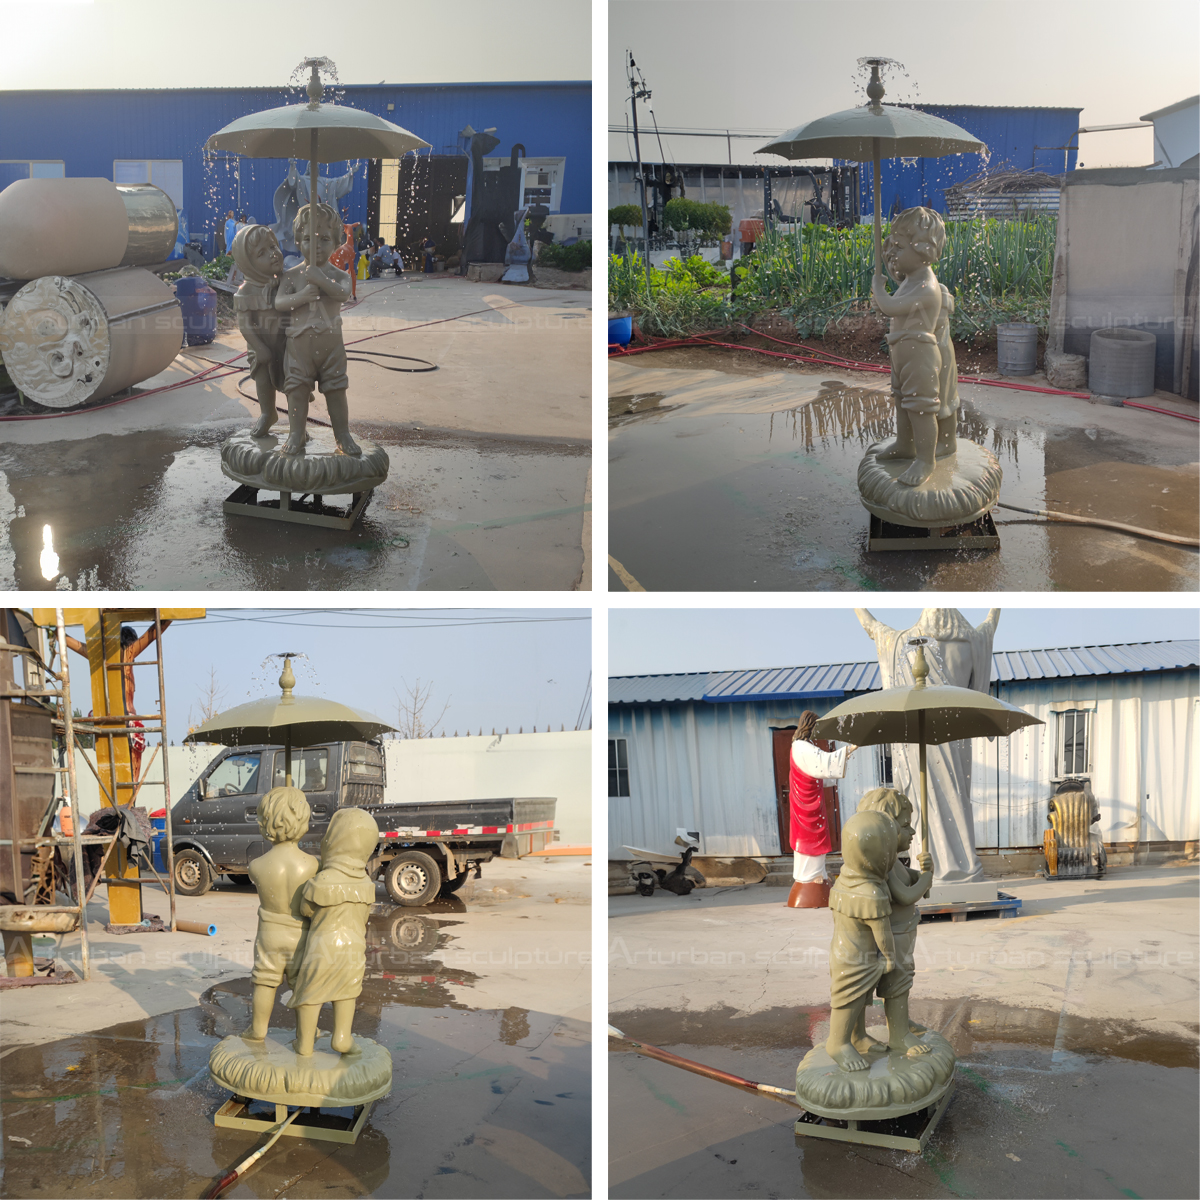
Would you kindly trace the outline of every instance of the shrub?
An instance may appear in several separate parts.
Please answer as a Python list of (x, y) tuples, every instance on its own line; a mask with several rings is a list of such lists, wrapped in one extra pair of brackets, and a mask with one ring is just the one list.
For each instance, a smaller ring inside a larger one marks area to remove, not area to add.
[(571, 272), (579, 272), (590, 269), (592, 264), (592, 244), (589, 239), (564, 246), (553, 243), (543, 243), (538, 251), (537, 264)]
[(626, 226), (635, 227), (642, 227), (642, 213), (639, 205), (631, 204), (622, 204), (609, 209), (608, 214), (609, 227), (615, 225), (622, 228)]

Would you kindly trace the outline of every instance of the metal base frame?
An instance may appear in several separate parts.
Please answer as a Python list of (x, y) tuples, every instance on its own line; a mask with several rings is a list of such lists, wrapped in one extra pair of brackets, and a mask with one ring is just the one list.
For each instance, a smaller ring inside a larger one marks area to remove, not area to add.
[(349, 531), (358, 520), (373, 494), (373, 489), (352, 495), (350, 507), (340, 513), (335, 509), (327, 510), (319, 496), (313, 496), (313, 504), (293, 508), (291, 492), (278, 492), (278, 501), (257, 502), (259, 489), (242, 483), (223, 501), (223, 511), (234, 515), (247, 516)]
[(940, 528), (931, 528), (897, 525), (870, 514), (868, 549), (873, 552), (894, 551), (956, 550), (964, 549), (987, 550), (1000, 548), (1000, 538), (990, 511), (970, 524)]
[(1019, 898), (1000, 892), (995, 901), (972, 901), (941, 903), (918, 902), (917, 907), (919, 919), (934, 915), (950, 914), (953, 922), (962, 922), (967, 920), (970, 913), (982, 913), (996, 916), (1001, 919), (1019, 916), (1022, 902)]
[[(374, 1102), (372, 1101), (353, 1109), (353, 1117), (347, 1118), (324, 1113), (320, 1110), (305, 1106), (305, 1110), (282, 1131), (284, 1136), (302, 1137), (345, 1144), (355, 1144), (366, 1122)], [(232, 1095), (214, 1115), (214, 1124), (219, 1127), (247, 1130), (261, 1134), (271, 1132), (288, 1117), (289, 1105), (275, 1104), (275, 1114), (250, 1116), (248, 1110), (253, 1100)]]
[(803, 1146), (801, 1139), (810, 1137), (882, 1147), (918, 1153), (922, 1151), (944, 1113), (954, 1092), (953, 1081), (936, 1105), (905, 1116), (883, 1121), (846, 1120), (842, 1122), (806, 1111), (794, 1124), (796, 1145)]

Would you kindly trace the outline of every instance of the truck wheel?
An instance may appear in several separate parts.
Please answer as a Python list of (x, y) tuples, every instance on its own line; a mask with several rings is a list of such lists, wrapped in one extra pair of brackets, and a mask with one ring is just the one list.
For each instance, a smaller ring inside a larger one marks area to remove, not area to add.
[(175, 888), (179, 894), (187, 896), (201, 896), (209, 890), (212, 884), (212, 873), (208, 863), (199, 853), (193, 850), (181, 850), (174, 855)]
[(457, 874), (454, 879), (448, 879), (443, 882), (441, 890), (445, 893), (453, 893), (458, 891), (468, 879), (470, 872), (469, 868)]
[(407, 851), (398, 855), (387, 864), (384, 873), (385, 888), (393, 901), (404, 906), (423, 906), (436, 897), (442, 885), (441, 873), (435, 860), (428, 854), (418, 851)]

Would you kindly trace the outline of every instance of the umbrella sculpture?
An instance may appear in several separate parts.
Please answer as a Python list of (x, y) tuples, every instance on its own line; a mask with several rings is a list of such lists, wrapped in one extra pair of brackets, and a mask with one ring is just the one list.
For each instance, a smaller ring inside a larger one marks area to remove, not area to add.
[(284, 666), (280, 677), (281, 697), (277, 699), (266, 698), (241, 705), (209, 719), (185, 737), (184, 742), (231, 745), (282, 744), (285, 748), (286, 785), (292, 786), (292, 748), (334, 741), (369, 739), (395, 728), (371, 713), (322, 698), (292, 695), (296, 681), (291, 665), (292, 654), (283, 654)]
[[(247, 341), (262, 417), (252, 428), (233, 434), (221, 447), (222, 472), (242, 485), (224, 502), (226, 512), (349, 529), (361, 514), (373, 489), (386, 479), (390, 462), (385, 448), (365, 441), (361, 446), (349, 435), (345, 349), (341, 331), (340, 307), (353, 291), (349, 275), (328, 262), (343, 238), (342, 224), (336, 210), (319, 202), (318, 164), (354, 158), (395, 158), (430, 146), (423, 139), (375, 114), (322, 101), (321, 70), (334, 66), (327, 58), (309, 58), (301, 66), (310, 69), (309, 103), (266, 110), (237, 119), (208, 138), (206, 148), (261, 158), (309, 158), (309, 202), (296, 216), (295, 232), (305, 263), (282, 271), (283, 256), (269, 226), (250, 226), (238, 233), (231, 250), (245, 280), (235, 300), (241, 330)], [(333, 494), (354, 496), (350, 511), (343, 517), (291, 507), (292, 494), (319, 496)], [(334, 445), (319, 432), (310, 450), (307, 415), (314, 385), (324, 393)], [(281, 381), (288, 400), (289, 434), (281, 447), (269, 432), (276, 419), (275, 389)], [(279, 491), (279, 504), (258, 504), (259, 489)]]
[[(931, 271), (945, 244), (945, 226), (938, 212), (922, 207), (907, 210), (893, 221), (886, 249), (881, 234), (880, 161), (882, 157), (934, 157), (986, 150), (985, 144), (958, 126), (917, 109), (881, 104), (884, 90), (879, 71), (893, 60), (867, 57), (858, 63), (871, 68), (867, 105), (822, 117), (790, 130), (759, 150), (788, 158), (835, 157), (873, 163), (875, 276), (871, 292), (878, 308), (892, 319), (889, 339), (897, 429), (896, 439), (870, 447), (858, 470), (858, 484), (863, 504), (879, 522), (934, 531), (923, 538), (873, 527), (870, 549), (956, 548), (942, 531), (972, 524), (988, 514), (998, 498), (1002, 475), (998, 460), (984, 448), (957, 439), (957, 372), (948, 328), (954, 300)], [(885, 264), (900, 286), (890, 295), (884, 284)], [(987, 531), (987, 547), (998, 545), (993, 528)]]
[(927, 638), (911, 638), (909, 644), (916, 648), (913, 666), (913, 686), (888, 689), (853, 698), (834, 708), (814, 725), (814, 736), (866, 745), (893, 743), (918, 743), (922, 848), (932, 853), (932, 842), (927, 836), (927, 800), (926, 745), (978, 737), (1006, 736), (1023, 727), (1044, 722), (1022, 710), (985, 693), (950, 685), (927, 685), (929, 670), (923, 653)]

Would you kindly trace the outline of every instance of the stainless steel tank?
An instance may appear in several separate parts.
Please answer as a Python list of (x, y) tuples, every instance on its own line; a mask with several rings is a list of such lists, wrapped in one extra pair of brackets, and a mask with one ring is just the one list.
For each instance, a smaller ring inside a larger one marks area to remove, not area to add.
[(0, 192), (0, 276), (23, 281), (53, 275), (78, 275), (121, 266), (149, 265), (165, 261), (175, 245), (179, 222), (171, 197), (152, 184), (118, 186), (103, 178), (19, 179)]
[(183, 342), (183, 322), (179, 304), (171, 288), (151, 272), (137, 267), (124, 267), (73, 277), (54, 275), (33, 280), (15, 294), (0, 319), (0, 353), (10, 377), (23, 394), (43, 406), (66, 409), (108, 396), (161, 372), (175, 359)]

